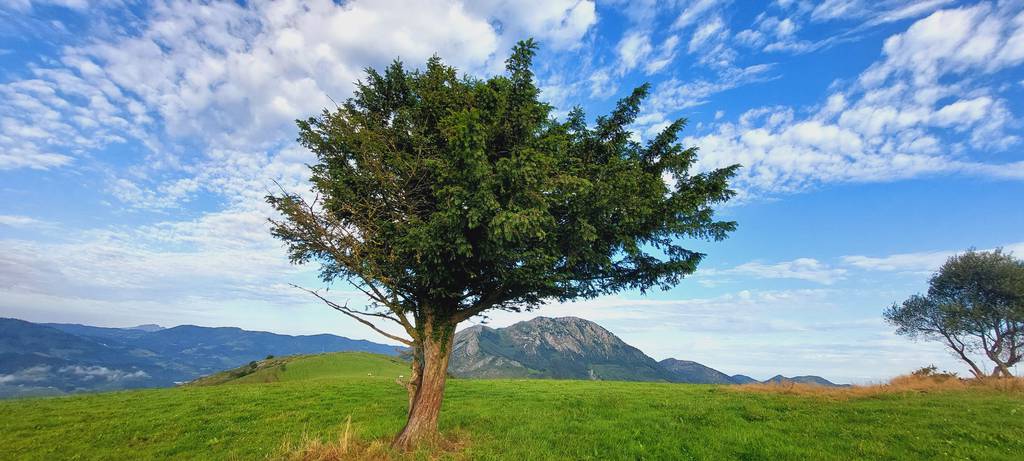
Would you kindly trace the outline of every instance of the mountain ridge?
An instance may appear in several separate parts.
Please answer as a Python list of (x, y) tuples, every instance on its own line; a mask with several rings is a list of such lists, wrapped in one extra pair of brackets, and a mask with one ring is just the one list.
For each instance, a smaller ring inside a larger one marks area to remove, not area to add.
[[(75, 392), (170, 386), (241, 366), (272, 355), (277, 357), (339, 351), (357, 351), (398, 355), (400, 349), (393, 346), (326, 334), (290, 336), (261, 331), (250, 331), (235, 327), (206, 327), (186, 325), (165, 328), (154, 325), (120, 328), (58, 323), (38, 324), (21, 320), (0, 318), (0, 397), (31, 395), (57, 395)], [(713, 384), (798, 383), (834, 386), (829, 380), (816, 376), (774, 377), (761, 381), (742, 375), (729, 375), (697, 362), (672, 358), (657, 361), (596, 323), (576, 317), (538, 317), (501, 328), (478, 325), (456, 332), (449, 369), (453, 376), (471, 378), (532, 378), (668, 382)]]
[(0, 397), (32, 395), (56, 395), (79, 392), (170, 386), (241, 365), (273, 355), (279, 356), (340, 351), (364, 351), (394, 356), (399, 353), (395, 346), (325, 334), (294, 336), (244, 330), (236, 327), (203, 327), (192, 325), (181, 325), (169, 328), (116, 328), (56, 323), (39, 324), (17, 319), (0, 318)]
[(622, 340), (596, 323), (576, 317), (549, 317), (540, 316), (501, 328), (493, 328), (483, 325), (472, 326), (456, 333), (449, 370), (454, 376), (468, 378), (532, 378), (655, 381), (704, 384), (801, 383), (831, 386), (837, 385), (819, 376), (798, 376), (790, 378), (779, 375), (762, 381), (740, 374), (730, 376), (698, 362), (673, 358), (657, 361)]

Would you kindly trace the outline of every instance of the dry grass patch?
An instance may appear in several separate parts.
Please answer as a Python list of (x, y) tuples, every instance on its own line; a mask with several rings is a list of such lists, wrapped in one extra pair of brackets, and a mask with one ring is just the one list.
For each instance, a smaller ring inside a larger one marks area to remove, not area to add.
[(299, 444), (283, 443), (279, 459), (289, 461), (391, 461), (414, 460), (461, 460), (468, 459), (463, 452), (466, 447), (466, 435), (461, 433), (450, 434), (421, 445), (415, 451), (408, 453), (397, 452), (390, 447), (390, 440), (362, 440), (352, 433), (351, 418), (348, 418), (344, 428), (336, 440), (323, 440), (305, 435)]
[(1006, 378), (962, 379), (953, 374), (937, 372), (929, 366), (910, 374), (898, 376), (883, 384), (869, 385), (859, 385), (844, 387), (831, 387), (790, 382), (766, 384), (751, 384), (729, 387), (729, 389), (744, 392), (755, 392), (841, 399), (899, 393), (921, 393), (951, 391), (986, 391), (1017, 394), (1024, 394), (1024, 378)]

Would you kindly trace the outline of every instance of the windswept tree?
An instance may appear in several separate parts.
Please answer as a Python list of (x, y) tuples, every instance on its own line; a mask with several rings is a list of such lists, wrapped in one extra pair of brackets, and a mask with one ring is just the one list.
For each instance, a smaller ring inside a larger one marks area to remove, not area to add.
[[(286, 242), (293, 263), (319, 262), (323, 282), (346, 281), (365, 294), (369, 304), (357, 308), (332, 301), (317, 291), (307, 290), (334, 308), (412, 349), (408, 421), (393, 443), (405, 449), (436, 432), (454, 334), (458, 323), (493, 309), (518, 312), (534, 309), (546, 302), (590, 298), (623, 290), (667, 289), (695, 270), (704, 255), (681, 246), (684, 239), (722, 240), (737, 224), (714, 219), (713, 207), (734, 195), (727, 184), (737, 167), (694, 173), (697, 150), (676, 143), (685, 120), (675, 121), (646, 143), (638, 143), (627, 128), (635, 119), (649, 86), (641, 86), (590, 127), (581, 108), (574, 109), (563, 123), (552, 118), (550, 106), (540, 101), (531, 66), (536, 47), (532, 40), (519, 43), (506, 63), (507, 74), (485, 80), (461, 75), (434, 56), (423, 70), (407, 70), (397, 60), (382, 73), (368, 68), (353, 97), (335, 109), (299, 122), (299, 142), (316, 154), (319, 162), (312, 166), (312, 193), (306, 197), (284, 192), (267, 198), (284, 219), (272, 220), (274, 235)], [(393, 322), (404, 335), (389, 333), (379, 322)]]
[[(901, 304), (895, 304), (885, 311), (884, 316), (889, 323), (897, 327), (897, 334), (941, 342), (971, 369), (976, 378), (1012, 376), (1011, 368), (1022, 360), (1024, 353), (1024, 262), (999, 249), (990, 252), (969, 251), (949, 258), (930, 280), (928, 294), (912, 296)], [(985, 372), (985, 360), (992, 363), (992, 372)]]

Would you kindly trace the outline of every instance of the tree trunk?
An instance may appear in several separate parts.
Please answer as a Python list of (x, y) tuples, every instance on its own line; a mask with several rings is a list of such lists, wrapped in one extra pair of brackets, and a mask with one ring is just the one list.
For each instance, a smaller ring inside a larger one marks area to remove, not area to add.
[(408, 393), (408, 401), (407, 414), (411, 413), (415, 399), (417, 391), (419, 387), (422, 374), (423, 364), (423, 355), (420, 347), (414, 345), (412, 355), (410, 379), (406, 385)]
[(412, 400), (406, 425), (393, 442), (393, 447), (403, 451), (413, 448), (422, 441), (431, 439), (437, 435), (437, 421), (443, 399), (449, 359), (451, 352), (454, 334), (454, 327), (443, 328), (439, 332), (429, 326), (422, 334), (421, 346), (422, 358), (421, 371), (418, 377), (419, 382)]

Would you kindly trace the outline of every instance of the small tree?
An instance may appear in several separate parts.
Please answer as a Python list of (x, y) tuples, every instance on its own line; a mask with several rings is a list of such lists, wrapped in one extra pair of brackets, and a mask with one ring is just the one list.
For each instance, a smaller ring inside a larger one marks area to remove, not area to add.
[[(285, 219), (272, 221), (274, 235), (286, 241), (292, 263), (319, 262), (323, 281), (346, 280), (369, 297), (370, 305), (358, 309), (330, 301), (316, 291), (308, 290), (330, 306), (412, 349), (408, 422), (394, 441), (402, 449), (435, 434), (455, 328), (460, 322), (492, 309), (528, 311), (550, 300), (588, 298), (627, 289), (669, 288), (694, 271), (704, 255), (680, 246), (681, 238), (724, 239), (736, 223), (714, 220), (712, 207), (734, 195), (727, 185), (737, 166), (693, 174), (696, 148), (682, 148), (676, 141), (685, 120), (677, 120), (646, 144), (635, 142), (627, 128), (635, 119), (649, 86), (640, 86), (591, 128), (578, 107), (562, 123), (551, 118), (551, 107), (540, 101), (531, 66), (536, 44), (531, 40), (518, 43), (507, 63), (507, 74), (484, 80), (460, 75), (434, 56), (423, 71), (407, 71), (397, 60), (381, 74), (371, 68), (350, 99), (334, 110), (299, 122), (299, 142), (317, 155), (311, 178), (315, 200), (287, 193), (267, 197)], [(408, 338), (381, 330), (375, 321), (393, 322)]]
[[(885, 311), (884, 316), (889, 323), (897, 327), (897, 334), (943, 342), (961, 360), (970, 367), (972, 374), (979, 379), (988, 376), (1012, 376), (1010, 368), (1019, 363), (1024, 355), (1024, 262), (998, 249), (991, 252), (979, 252), (972, 250), (949, 258), (931, 279), (927, 295), (914, 295), (901, 304), (895, 304)], [(986, 358), (994, 365), (991, 373), (986, 373), (981, 366)]]

